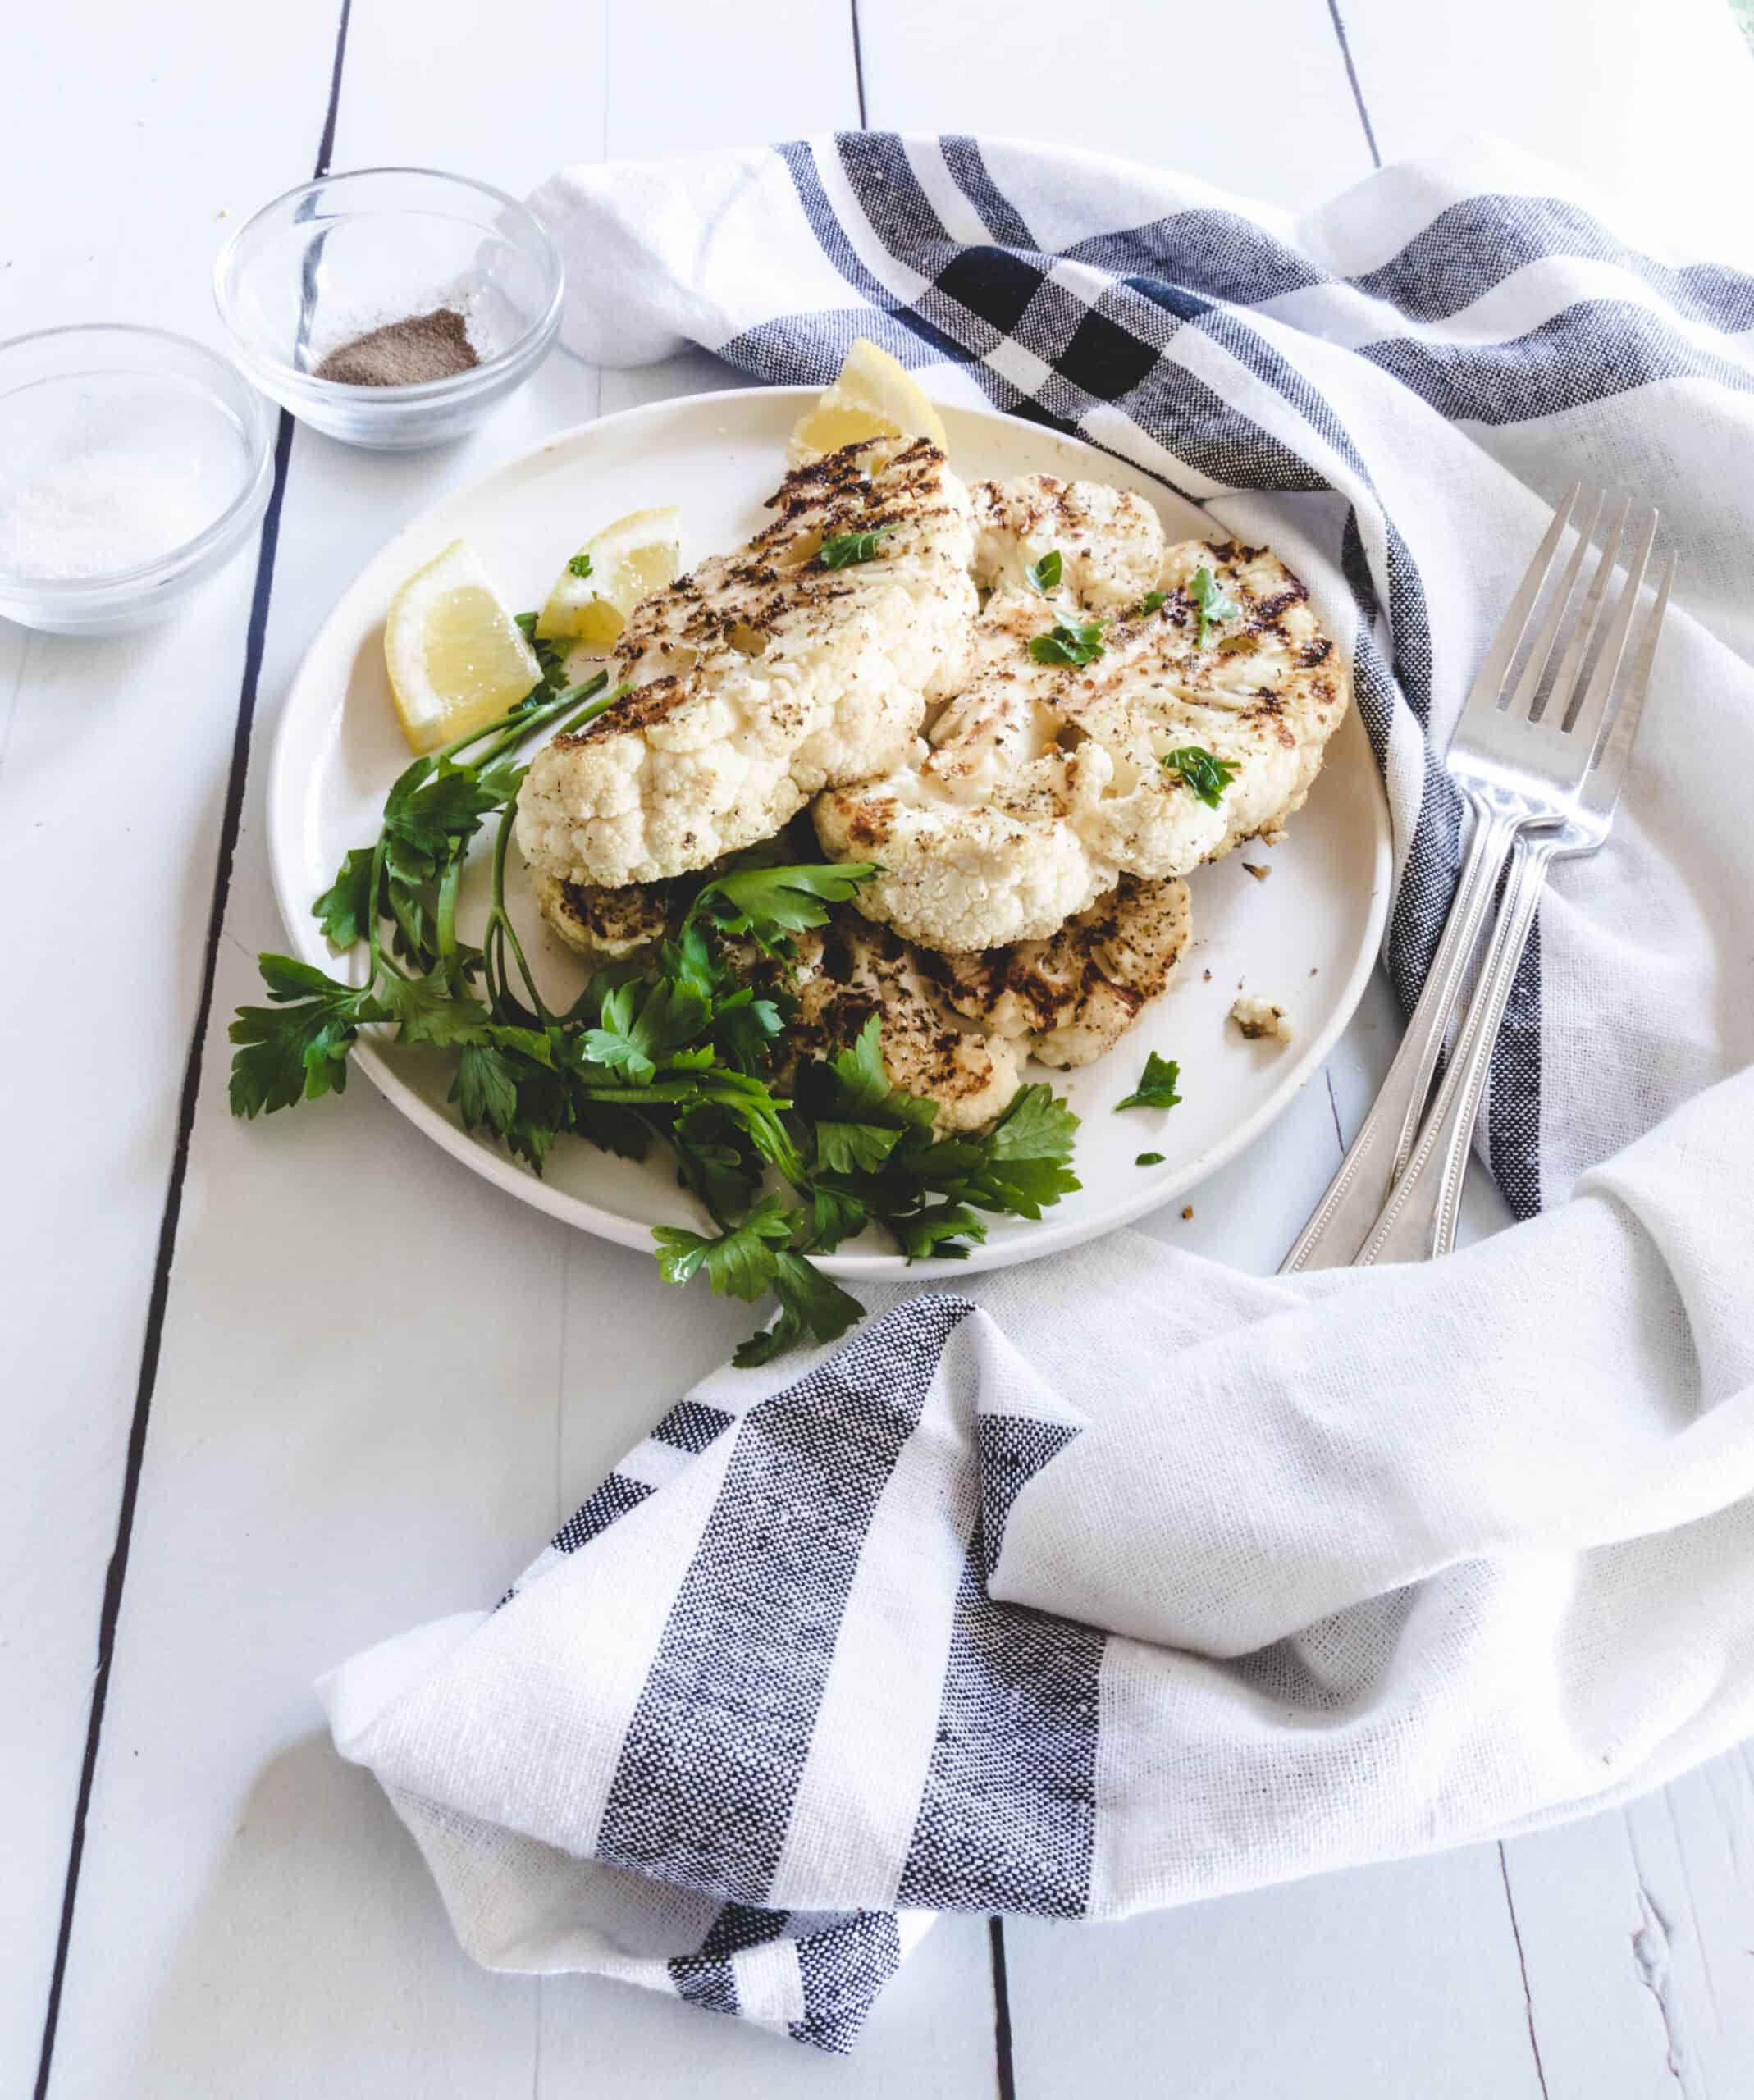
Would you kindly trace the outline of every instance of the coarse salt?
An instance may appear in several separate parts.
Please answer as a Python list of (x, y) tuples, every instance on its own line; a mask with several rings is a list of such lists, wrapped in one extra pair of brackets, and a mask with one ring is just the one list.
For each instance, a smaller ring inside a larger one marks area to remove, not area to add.
[(229, 418), (204, 404), (156, 397), (142, 403), (105, 402), (74, 431), (65, 426), (11, 462), (0, 485), (0, 570), (46, 582), (97, 577), (135, 568), (176, 551), (215, 522), (239, 490), (244, 458), (240, 435)]

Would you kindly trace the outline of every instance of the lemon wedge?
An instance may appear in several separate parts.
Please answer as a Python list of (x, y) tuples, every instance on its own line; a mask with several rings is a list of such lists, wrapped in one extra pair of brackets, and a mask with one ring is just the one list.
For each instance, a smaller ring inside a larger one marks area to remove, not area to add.
[(505, 609), (468, 542), (459, 539), (402, 584), (391, 601), (385, 628), (386, 662), (399, 722), (412, 750), (426, 754), (496, 719), (525, 697), (541, 679), (541, 667), (510, 614)]
[(941, 449), (948, 449), (945, 430), (939, 415), (919, 386), (893, 355), (865, 338), (854, 341), (838, 377), (793, 427), (788, 456), (796, 467), (847, 445), (884, 438), (925, 438)]
[(634, 607), (643, 599), (674, 582), (678, 572), (681, 514), (674, 506), (638, 511), (620, 518), (586, 543), (562, 572), (538, 617), (534, 632), (542, 639), (573, 641), (602, 652), (613, 646)]

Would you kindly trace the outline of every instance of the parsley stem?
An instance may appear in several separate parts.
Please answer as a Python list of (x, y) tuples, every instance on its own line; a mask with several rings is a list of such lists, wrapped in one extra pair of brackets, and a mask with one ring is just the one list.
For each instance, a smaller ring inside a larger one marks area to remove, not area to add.
[[(516, 810), (514, 797), (503, 809), (494, 846), (489, 925), (484, 947), (490, 995), (497, 1007), (509, 997), (505, 952), (508, 943), (515, 958), (532, 1006), (541, 1026), (553, 1025), (555, 1018), (542, 999), (505, 902), (505, 865)], [(509, 718), (503, 733), (478, 765), (490, 765), (523, 741), (533, 728), (542, 727), (584, 696), (587, 701), (555, 733), (564, 736), (614, 705), (628, 689), (625, 683), (605, 692), (607, 673), (601, 673), (582, 685), (569, 688), (552, 702), (523, 717)], [(443, 953), (445, 897), (441, 889), (439, 903), (441, 950)], [(497, 984), (494, 983), (494, 956), (497, 958)]]
[(436, 915), (436, 950), (441, 960), (454, 956), (457, 952), (456, 908), (464, 864), (460, 855), (452, 860), (441, 879), (437, 892)]
[(476, 764), (487, 765), (569, 706), (601, 691), (607, 681), (607, 672), (600, 672), (590, 679), (564, 690), (532, 710), (524, 703), (491, 722), (471, 730), (440, 751), (440, 760), (453, 760), (464, 751), (492, 737), (500, 739), (494, 751)]
[(368, 952), (368, 971), (365, 988), (368, 993), (376, 984), (381, 963), (380, 901), (383, 880), (387, 834), (381, 829), (373, 850), (368, 893), (372, 905), (369, 915)]
[[(644, 1086), (607, 1088), (583, 1084), (578, 1089), (582, 1097), (602, 1102), (636, 1106), (689, 1102), (700, 1098), (715, 1100), (720, 1098), (691, 1081), (692, 1073), (681, 1077), (659, 1078)], [(778, 1111), (789, 1110), (793, 1105), (790, 1099), (775, 1097), (765, 1105)]]
[(507, 913), (505, 903), (505, 871), (516, 806), (514, 801), (509, 801), (502, 813), (496, 840), (492, 870), (491, 906), (492, 924), (500, 929), (502, 942), (501, 974), (504, 979), (503, 944), (508, 941), (514, 955), (532, 1007), (542, 1027), (552, 1025), (555, 1019), (541, 998), (515, 929)]

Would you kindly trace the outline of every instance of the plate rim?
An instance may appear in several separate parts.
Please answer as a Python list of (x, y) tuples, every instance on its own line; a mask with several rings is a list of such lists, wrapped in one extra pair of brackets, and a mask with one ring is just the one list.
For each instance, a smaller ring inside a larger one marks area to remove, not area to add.
[[(1279, 1084), (1254, 1111), (1178, 1170), (1120, 1200), (1098, 1221), (1057, 1221), (1051, 1213), (1016, 1237), (975, 1245), (953, 1272), (967, 1274), (1016, 1266), (1106, 1235), (1167, 1204), (1228, 1163), (1281, 1116), (1320, 1068), (1357, 1011), (1382, 950), (1392, 889), (1392, 832), (1384, 783), (1365, 739), (1373, 826), (1371, 887), (1366, 910), (1366, 934), (1327, 1023), (1300, 1044)], [(744, 401), (815, 399), (820, 389), (807, 386), (741, 387), (673, 395), (580, 422), (537, 441), (462, 486), (443, 490), (374, 550), (313, 633), (289, 682), (271, 748), (266, 788), (266, 832), (271, 887), (293, 952), (320, 966), (334, 960), (287, 893), (291, 859), (289, 835), (298, 790), (291, 780), (293, 724), (303, 713), (295, 702), (331, 633), (348, 617), (368, 574), (400, 544), (420, 532), (435, 512), (591, 433), (661, 418), (683, 407), (708, 404), (733, 411)], [(457, 1162), (511, 1196), (582, 1231), (649, 1255), (652, 1229), (560, 1189), (444, 1116), (395, 1071), (377, 1042), (360, 1039), (352, 1059), (381, 1096)], [(928, 1271), (899, 1253), (838, 1253), (813, 1257), (815, 1266), (838, 1279), (893, 1282), (911, 1277), (923, 1281)], [(940, 404), (951, 413), (1016, 429), (1018, 419), (986, 407)], [(1111, 464), (1100, 449), (1076, 434), (1043, 431), (1041, 436), (1089, 454), (1094, 463)], [(1123, 463), (1208, 518), (1206, 505), (1181, 494), (1137, 462)], [(1338, 734), (1364, 737), (1354, 695)]]

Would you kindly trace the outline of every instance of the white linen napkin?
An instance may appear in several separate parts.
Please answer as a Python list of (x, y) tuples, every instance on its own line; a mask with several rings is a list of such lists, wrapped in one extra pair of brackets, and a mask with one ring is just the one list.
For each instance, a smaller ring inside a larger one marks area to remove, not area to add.
[(1395, 815), (1399, 886), (1386, 959), (1404, 999), (1415, 995), (1455, 874), (1459, 815), (1434, 756), (1555, 498), (1583, 477), (1662, 504), (1685, 559), (1624, 809), (1607, 850), (1557, 870), (1496, 1060), (1486, 1149), (1523, 1226), (1436, 1267), (1256, 1281), (1130, 1235), (961, 1290), (873, 1294), (876, 1316), (839, 1350), (706, 1381), (609, 1477), (496, 1610), (420, 1630), (354, 1660), (326, 1686), (337, 1746), (377, 1773), (427, 1854), (465, 1947), (493, 1966), (618, 1974), (843, 2049), (910, 1938), (947, 1906), (1095, 1918), (1539, 1824), (1651, 1786), (1754, 1728), (1754, 961), (1743, 784), (1753, 775), (1754, 280), (1633, 249), (1566, 194), (1560, 179), (1494, 152), (1392, 169), (1296, 221), (1158, 172), (1034, 147), (860, 135), (708, 160), (569, 170), (535, 199), (568, 252), (572, 346), (607, 362), (701, 344), (765, 378), (827, 380), (856, 334), (894, 348), (934, 390), (1067, 423), (1204, 500), (1236, 536), (1327, 554), (1354, 592), (1356, 686)]

